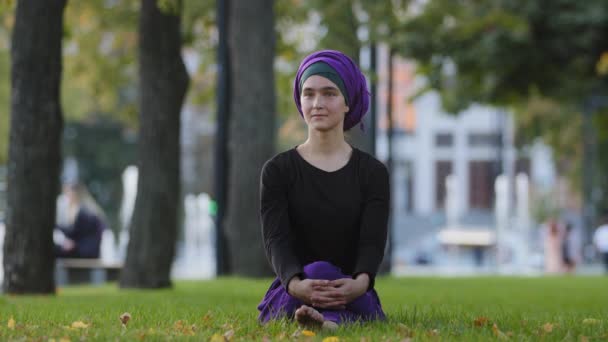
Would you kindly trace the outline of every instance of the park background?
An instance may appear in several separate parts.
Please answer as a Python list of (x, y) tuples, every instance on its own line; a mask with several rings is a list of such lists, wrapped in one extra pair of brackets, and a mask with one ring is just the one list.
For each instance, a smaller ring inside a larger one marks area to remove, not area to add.
[[(108, 258), (121, 264), (120, 288), (165, 288), (180, 278), (212, 278), (219, 274), (266, 278), (272, 275), (263, 252), (258, 215), (258, 175), (264, 160), (305, 140), (306, 129), (292, 100), (292, 82), (300, 60), (311, 51), (327, 48), (341, 50), (360, 64), (368, 79), (373, 102), (362, 129), (355, 126), (347, 136), (352, 145), (375, 155), (390, 168), (392, 189), (391, 236), (383, 271), (395, 275), (513, 275), (540, 276), (545, 273), (544, 226), (550, 218), (575, 227), (574, 247), (578, 263), (575, 275), (597, 274), (602, 271), (590, 239), (608, 205), (606, 170), (608, 166), (608, 5), (603, 1), (504, 1), (394, 0), (276, 1), (136, 0), (46, 1), (0, 1), (0, 216), (4, 225), (3, 286), (4, 293), (55, 293), (57, 276), (52, 253), (52, 231), (55, 224), (55, 205), (61, 182), (75, 179), (85, 183), (106, 213), (115, 249)], [(136, 191), (129, 194), (122, 173), (133, 164), (139, 169)], [(122, 232), (129, 232), (128, 244), (119, 240)]]

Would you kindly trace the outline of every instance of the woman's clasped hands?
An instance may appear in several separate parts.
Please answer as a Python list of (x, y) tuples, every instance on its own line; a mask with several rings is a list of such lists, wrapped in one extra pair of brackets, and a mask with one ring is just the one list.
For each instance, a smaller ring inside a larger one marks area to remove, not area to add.
[(317, 308), (341, 310), (348, 304), (365, 293), (369, 285), (369, 276), (364, 273), (358, 275), (356, 279), (349, 278), (345, 278), (333, 280), (311, 279), (299, 279), (299, 277), (294, 277), (289, 283), (288, 290), (289, 294), (297, 298), (304, 303)]

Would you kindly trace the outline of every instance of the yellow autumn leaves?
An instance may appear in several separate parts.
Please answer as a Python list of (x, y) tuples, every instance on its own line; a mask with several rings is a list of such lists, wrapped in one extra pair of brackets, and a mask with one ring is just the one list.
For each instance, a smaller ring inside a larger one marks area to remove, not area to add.
[[(498, 340), (517, 340), (518, 332), (501, 330), (498, 323), (493, 321), (487, 317), (482, 316), (475, 318), (472, 322), (472, 329), (487, 329)], [(535, 323), (536, 327), (532, 330), (537, 337), (554, 336), (564, 329), (566, 323), (560, 322), (546, 322), (541, 324)], [(237, 336), (235, 329), (231, 324), (226, 323), (222, 327), (224, 333), (215, 333), (207, 340), (213, 342), (227, 342), (241, 340), (244, 336)], [(172, 326), (173, 336), (195, 336), (199, 334), (196, 325), (187, 323), (186, 321), (178, 320)], [(305, 341), (319, 340), (323, 336), (318, 336), (316, 331), (304, 329), (298, 329), (290, 336), (294, 340), (301, 340)], [(397, 330), (403, 341), (412, 341), (415, 336), (414, 330), (402, 323), (398, 323)], [(62, 328), (70, 331), (91, 329), (94, 323), (77, 320)], [(603, 321), (597, 318), (590, 317), (578, 320), (579, 324), (586, 326), (596, 326), (600, 328)], [(28, 324), (19, 323), (11, 316), (6, 322), (6, 327), (10, 330), (24, 329)], [(420, 332), (421, 336), (425, 336), (430, 338), (441, 337), (440, 331), (436, 328), (425, 332)], [(162, 332), (150, 329), (143, 332), (138, 332), (138, 338), (143, 339), (149, 336), (157, 335)], [(132, 316), (126, 312), (119, 316), (119, 320), (125, 330)], [(338, 342), (343, 340), (338, 336), (329, 336), (322, 338), (321, 342)], [(57, 339), (50, 338), (46, 341), (61, 342), (70, 342), (68, 336)], [(577, 340), (584, 341), (594, 340), (594, 337), (588, 337), (581, 334)], [(531, 326), (531, 321), (521, 320), (522, 326)], [(289, 339), (289, 335), (284, 332), (278, 340)], [(276, 338), (264, 336), (262, 340), (266, 342), (274, 340)], [(361, 337), (360, 341), (372, 341), (375, 340)]]
[[(322, 342), (338, 342), (340, 341), (339, 337), (335, 336), (330, 336), (323, 339)], [(301, 333), (301, 335), (308, 337), (312, 337), (316, 336), (316, 333), (314, 331), (308, 330), (303, 330)]]
[[(508, 340), (515, 334), (511, 331), (505, 332), (501, 331), (497, 324), (492, 322), (486, 317), (478, 317), (473, 321), (473, 325), (478, 328), (491, 325), (492, 332), (495, 337), (500, 340)], [(558, 326), (557, 324), (549, 322), (542, 324), (538, 330), (538, 335), (545, 335), (553, 333)], [(580, 322), (584, 325), (595, 325), (601, 323), (601, 320), (594, 318), (585, 318)], [(581, 340), (585, 340), (587, 338), (585, 336), (581, 336)], [(527, 324), (526, 321), (522, 321), (523, 326)]]
[(598, 75), (603, 76), (604, 76), (608, 75), (608, 52), (603, 52), (598, 61), (596, 65), (596, 70)]
[(16, 323), (16, 322), (13, 318), (12, 316), (8, 321), (7, 326), (9, 329), (14, 330)]

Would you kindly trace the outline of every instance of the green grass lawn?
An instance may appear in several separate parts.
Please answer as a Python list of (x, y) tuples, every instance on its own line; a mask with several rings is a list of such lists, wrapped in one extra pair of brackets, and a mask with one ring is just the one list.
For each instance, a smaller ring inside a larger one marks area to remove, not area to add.
[[(173, 290), (123, 291), (112, 285), (101, 287), (76, 287), (60, 289), (57, 296), (0, 296), (0, 340), (72, 341), (87, 340), (167, 340), (171, 339), (201, 341), (216, 340), (225, 334), (234, 341), (263, 340), (322, 340), (335, 335), (340, 341), (400, 341), (410, 339), (414, 341), (436, 340), (441, 341), (481, 341), (506, 339), (520, 341), (595, 341), (608, 340), (608, 277), (553, 277), (537, 278), (480, 277), (476, 278), (393, 278), (379, 279), (376, 286), (389, 321), (341, 327), (333, 333), (317, 332), (312, 338), (302, 334), (298, 337), (293, 336), (298, 329), (293, 322), (282, 321), (262, 326), (257, 323), (257, 305), (271, 280), (251, 280), (231, 278), (196, 282), (177, 282)], [(118, 316), (127, 311), (132, 317), (125, 329)]]

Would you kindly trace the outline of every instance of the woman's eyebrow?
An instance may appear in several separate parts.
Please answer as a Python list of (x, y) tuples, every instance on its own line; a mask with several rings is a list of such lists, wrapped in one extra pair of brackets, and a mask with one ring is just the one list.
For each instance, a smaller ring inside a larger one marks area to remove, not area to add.
[[(338, 90), (338, 88), (333, 86), (327, 86), (319, 88), (319, 90)], [(302, 90), (304, 91), (313, 91), (317, 89), (312, 87), (311, 87), (307, 87)]]

